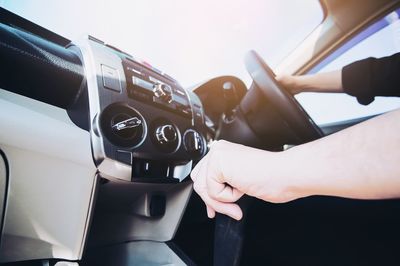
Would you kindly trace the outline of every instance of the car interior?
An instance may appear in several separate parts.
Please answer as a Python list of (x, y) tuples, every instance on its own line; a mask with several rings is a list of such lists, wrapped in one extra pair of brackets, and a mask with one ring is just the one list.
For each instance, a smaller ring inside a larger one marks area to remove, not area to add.
[(276, 74), (305, 74), (318, 72), (374, 34), (396, 22), (400, 14), (400, 0), (319, 0), (323, 14), (322, 22), (275, 67), (271, 68), (258, 52), (250, 49), (244, 58), (243, 63), (251, 78), (250, 86), (234, 75), (213, 76), (189, 88), (157, 68), (131, 55), (134, 51), (125, 51), (91, 35), (75, 40), (70, 40), (0, 6), (0, 265), (82, 265), (382, 265), (400, 265), (400, 200), (360, 200), (321, 196), (313, 196), (281, 204), (270, 203), (245, 196), (238, 201), (245, 211), (245, 217), (239, 222), (218, 213), (215, 219), (207, 218), (205, 205), (193, 190), (190, 172), (199, 160), (207, 153), (212, 142), (221, 139), (261, 149), (277, 152), (318, 139), (369, 119), (379, 113), (325, 124), (316, 123), (301, 98), (291, 94), (275, 80)]

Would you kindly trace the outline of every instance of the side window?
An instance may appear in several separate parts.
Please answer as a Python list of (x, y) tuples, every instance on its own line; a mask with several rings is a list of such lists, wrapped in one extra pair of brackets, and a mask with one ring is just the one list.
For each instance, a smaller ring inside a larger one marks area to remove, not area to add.
[[(327, 72), (339, 69), (352, 62), (369, 57), (381, 57), (391, 55), (400, 51), (400, 8), (370, 26), (346, 43), (318, 65), (312, 69), (309, 73)], [(317, 124), (323, 124), (357, 118), (381, 113), (395, 109), (400, 107), (400, 98), (396, 97), (375, 97), (375, 101), (367, 106), (360, 105), (354, 97), (344, 94), (322, 93), (303, 93), (296, 97)]]

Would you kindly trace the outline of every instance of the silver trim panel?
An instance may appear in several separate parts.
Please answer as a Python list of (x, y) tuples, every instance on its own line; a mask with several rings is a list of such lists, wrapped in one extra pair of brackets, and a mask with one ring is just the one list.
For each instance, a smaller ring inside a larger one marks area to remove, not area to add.
[[(92, 126), (90, 130), (91, 141), (92, 145), (93, 157), (99, 171), (104, 174), (128, 181), (130, 181), (132, 172), (131, 167), (127, 165), (107, 157), (104, 148), (104, 142), (103, 137), (100, 132), (99, 118), (101, 109), (100, 105), (98, 77), (101, 73), (97, 73), (96, 68), (97, 61), (101, 60), (100, 64), (105, 64), (117, 70), (118, 72), (123, 71), (121, 59), (117, 56), (106, 49), (100, 44), (89, 39), (89, 37), (78, 41), (74, 43), (80, 48), (82, 53), (87, 82), (89, 101), (90, 116), (90, 121), (92, 121)], [(121, 83), (126, 84), (124, 75), (119, 75), (121, 79)]]

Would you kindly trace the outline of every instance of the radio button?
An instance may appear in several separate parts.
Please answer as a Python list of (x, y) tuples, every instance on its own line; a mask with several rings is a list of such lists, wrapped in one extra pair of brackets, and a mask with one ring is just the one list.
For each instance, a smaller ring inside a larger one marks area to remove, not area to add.
[(101, 65), (102, 76), (103, 80), (103, 86), (108, 89), (118, 92), (121, 92), (121, 86), (120, 79), (119, 75), (118, 70), (111, 67), (105, 65)]

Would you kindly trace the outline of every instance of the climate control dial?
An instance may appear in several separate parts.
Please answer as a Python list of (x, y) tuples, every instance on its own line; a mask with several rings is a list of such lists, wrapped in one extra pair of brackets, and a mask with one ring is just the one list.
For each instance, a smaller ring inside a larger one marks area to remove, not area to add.
[(172, 153), (176, 152), (179, 148), (181, 144), (181, 136), (178, 128), (173, 122), (168, 119), (164, 118), (159, 118), (154, 120), (150, 124), (151, 140), (156, 148), (160, 151), (164, 153)]
[(156, 131), (156, 136), (157, 140), (161, 145), (171, 143), (177, 140), (177, 132), (174, 126), (168, 124), (168, 125), (159, 126)]
[(198, 157), (202, 156), (205, 150), (205, 143), (204, 139), (201, 135), (201, 134), (196, 131), (192, 129), (190, 129), (185, 132), (183, 139), (184, 146), (187, 152), (197, 157)]

